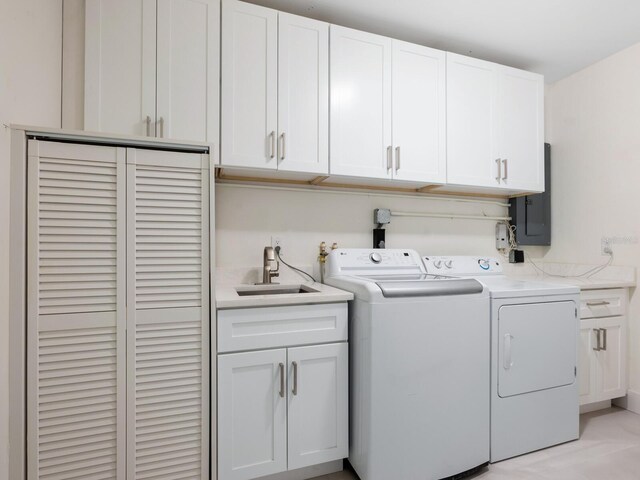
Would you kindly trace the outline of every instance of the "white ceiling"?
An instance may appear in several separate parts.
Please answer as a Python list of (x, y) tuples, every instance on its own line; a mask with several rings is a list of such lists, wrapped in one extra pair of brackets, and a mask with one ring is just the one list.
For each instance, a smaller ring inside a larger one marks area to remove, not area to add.
[(548, 83), (552, 83), (624, 48), (640, 41), (640, 1), (636, 0), (318, 0), (249, 0), (250, 2), (333, 23), (496, 62), (544, 74)]

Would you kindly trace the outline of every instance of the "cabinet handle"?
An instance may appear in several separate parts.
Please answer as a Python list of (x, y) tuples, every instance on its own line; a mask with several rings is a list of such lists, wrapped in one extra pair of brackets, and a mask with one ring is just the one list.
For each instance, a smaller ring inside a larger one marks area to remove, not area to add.
[(298, 373), (298, 366), (296, 361), (292, 361), (293, 373), (293, 386), (292, 391), (293, 395), (297, 395), (297, 387), (298, 379), (297, 381)]
[(270, 157), (272, 160), (275, 156), (275, 141), (276, 133), (277, 132), (273, 131), (269, 134), (270, 140)]
[(284, 397), (285, 393), (285, 385), (284, 374), (285, 376), (284, 369), (284, 365), (283, 363), (279, 363), (280, 379), (280, 389), (279, 393), (280, 397)]
[(601, 341), (600, 333), (601, 333), (600, 329), (595, 329), (594, 327), (593, 331), (596, 333), (596, 337), (597, 345), (595, 348), (591, 348), (595, 351), (600, 351), (601, 349), (601, 345), (600, 347)]
[(502, 178), (503, 181), (507, 180), (508, 174), (508, 166), (507, 159), (503, 159), (502, 162), (503, 162), (504, 170)]
[(398, 145), (396, 148), (396, 163), (395, 167), (396, 173), (400, 168), (400, 148)]
[(161, 116), (159, 120), (160, 132), (160, 138), (164, 138), (164, 118), (162, 117)]
[(603, 306), (610, 305), (610, 302), (608, 301), (599, 301), (597, 302), (589, 302), (585, 303), (590, 307), (595, 306)]
[(284, 160), (285, 158), (285, 133), (283, 132), (280, 137), (281, 137), (281, 149), (280, 160)]
[(509, 370), (513, 365), (511, 349), (511, 341), (514, 337), (510, 334), (504, 334), (504, 355), (503, 366), (505, 370)]
[(147, 115), (146, 118), (145, 122), (146, 124), (146, 136), (149, 137), (150, 135), (150, 131), (151, 119), (149, 115)]
[(608, 329), (604, 328), (599, 329), (603, 332), (603, 345), (601, 349), (602, 350), (606, 351), (607, 349), (607, 330)]
[(387, 171), (389, 172), (392, 168), (392, 146), (388, 146), (387, 149)]
[(497, 165), (497, 176), (494, 178), (496, 179), (498, 183), (500, 183), (501, 177), (501, 159), (499, 158), (495, 160), (495, 161)]

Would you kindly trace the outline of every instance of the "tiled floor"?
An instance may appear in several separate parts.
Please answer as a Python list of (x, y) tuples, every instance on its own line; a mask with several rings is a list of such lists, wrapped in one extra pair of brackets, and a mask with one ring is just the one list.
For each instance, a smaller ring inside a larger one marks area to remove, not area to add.
[[(475, 480), (640, 480), (640, 416), (622, 409), (612, 408), (587, 414), (581, 416), (581, 436), (578, 440), (491, 465), (485, 470), (470, 478)], [(357, 479), (354, 473), (346, 471), (320, 477), (314, 480), (353, 480)]]

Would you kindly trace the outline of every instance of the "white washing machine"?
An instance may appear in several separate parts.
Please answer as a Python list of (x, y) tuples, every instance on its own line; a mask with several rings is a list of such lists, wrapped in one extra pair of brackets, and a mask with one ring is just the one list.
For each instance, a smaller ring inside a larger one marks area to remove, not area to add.
[(577, 379), (579, 324), (579, 288), (544, 282), (534, 282), (513, 280), (504, 275), (501, 261), (492, 258), (427, 256), (423, 258), (427, 272), (431, 273), (477, 278), (491, 291), (491, 463), (561, 443), (577, 439), (579, 435), (579, 395)]
[(427, 274), (419, 255), (411, 250), (337, 249), (328, 255), (326, 283), (354, 293), (355, 299), (349, 305), (350, 333), (350, 462), (362, 480), (434, 480), (449, 477), (486, 465), (489, 460), (489, 394), (490, 328), (488, 291), (475, 279), (457, 279)]

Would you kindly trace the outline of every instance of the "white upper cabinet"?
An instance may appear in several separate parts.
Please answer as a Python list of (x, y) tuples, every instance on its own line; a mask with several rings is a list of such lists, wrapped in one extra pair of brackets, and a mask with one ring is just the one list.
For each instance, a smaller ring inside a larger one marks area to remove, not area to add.
[(446, 53), (425, 47), (331, 25), (331, 174), (426, 183), (444, 183), (446, 179)]
[(454, 184), (487, 187), (498, 187), (498, 165), (495, 141), (495, 125), (497, 86), (497, 65), (487, 62), (454, 54), (447, 53), (447, 183)]
[(339, 26), (331, 25), (330, 85), (331, 93), (330, 116), (330, 174), (335, 175), (343, 175), (384, 179), (391, 178), (392, 147), (391, 114), (392, 39)]
[(216, 93), (219, 88), (219, 33), (220, 13), (219, 0), (157, 0), (157, 117), (159, 137), (211, 142), (217, 145), (219, 133), (219, 99)]
[(329, 24), (280, 12), (279, 16), (278, 59), (278, 169), (323, 174), (328, 172), (329, 125), (328, 121), (329, 107)]
[(209, 142), (217, 145), (219, 134), (219, 0), (87, 0), (85, 18), (85, 89), (84, 130)]
[(85, 83), (84, 128), (90, 131), (153, 136), (156, 116), (156, 82), (155, 76), (156, 42), (156, 0), (87, 0), (85, 14)]
[(392, 82), (393, 86), (392, 129), (394, 152), (394, 163), (393, 178), (400, 180), (442, 183), (446, 182), (446, 56), (445, 52), (405, 42), (393, 40), (393, 69)]
[(480, 60), (453, 54), (447, 52), (447, 183), (455, 185), (535, 192), (544, 190), (544, 140), (543, 125), (544, 81), (542, 76)]
[(328, 103), (329, 61), (328, 24), (233, 0), (224, 0), (222, 12), (222, 165), (323, 174), (328, 173)]
[(544, 191), (544, 81), (541, 75), (499, 65), (498, 88), (498, 109), (497, 144), (502, 164), (502, 172), (501, 184), (507, 188), (530, 191)]
[(222, 136), (221, 164), (276, 169), (277, 165), (276, 155), (277, 125), (277, 52), (278, 11), (233, 0), (224, 0), (222, 8), (222, 79), (221, 128)]

